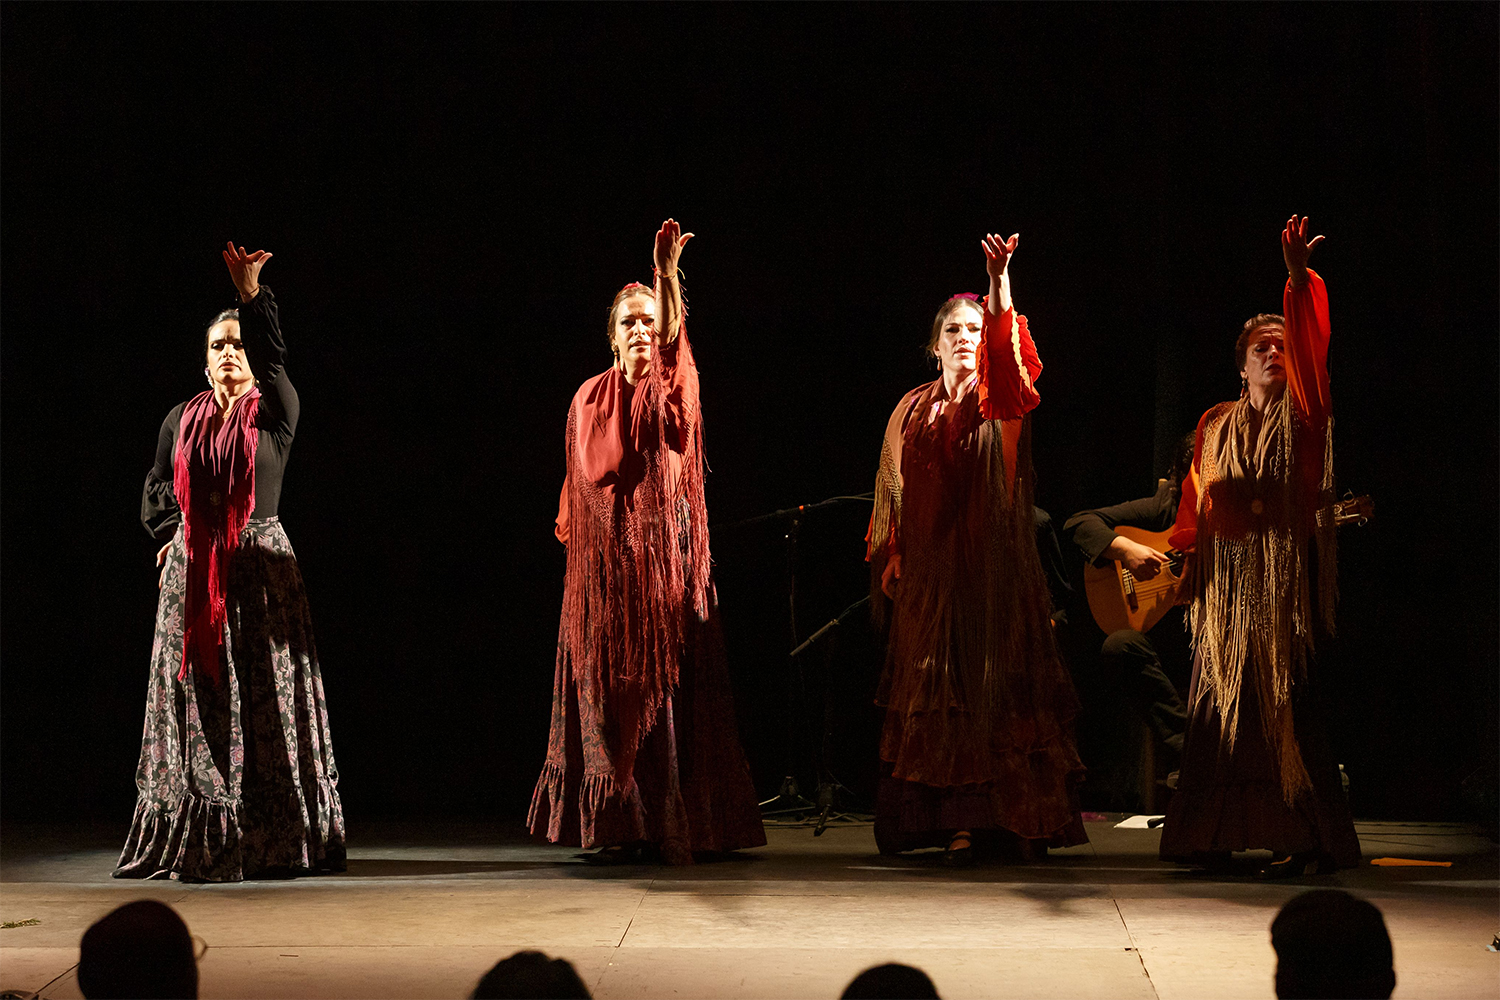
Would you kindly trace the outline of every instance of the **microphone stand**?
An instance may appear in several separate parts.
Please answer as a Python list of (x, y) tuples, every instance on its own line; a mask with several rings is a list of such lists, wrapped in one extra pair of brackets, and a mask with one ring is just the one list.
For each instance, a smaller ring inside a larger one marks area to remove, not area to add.
[(719, 530), (747, 526), (780, 518), (790, 518), (795, 523), (803, 512), (834, 506), (851, 501), (873, 501), (873, 494), (837, 496), (816, 503), (800, 505), (779, 510), (724, 524), (713, 526), (713, 530)]
[[(830, 500), (818, 504), (797, 506), (738, 522), (733, 526), (754, 524), (782, 517), (787, 519), (785, 539), (787, 543), (786, 586), (788, 594), (788, 615), (790, 642), (795, 645), (798, 632), (796, 617), (797, 544), (802, 512), (838, 502)], [(763, 818), (806, 812), (815, 807), (815, 803), (802, 795), (794, 774), (786, 774), (776, 796), (760, 803)], [(794, 727), (797, 706), (806, 706), (806, 678), (799, 662), (795, 678), (796, 690), (793, 689), (794, 678), (789, 674), (787, 681), (787, 770), (794, 770), (797, 753), (797, 743)]]
[[(787, 566), (786, 573), (788, 601), (789, 644), (793, 648), (788, 658), (796, 667), (795, 675), (788, 675), (787, 770), (793, 770), (798, 756), (796, 734), (791, 720), (798, 714), (796, 707), (807, 703), (806, 675), (798, 656), (816, 643), (855, 610), (868, 602), (868, 596), (853, 604), (803, 642), (798, 643), (797, 601), (798, 536), (803, 515), (807, 512), (855, 501), (873, 502), (872, 494), (837, 496), (820, 502), (790, 507), (717, 526), (713, 530), (743, 527), (780, 519), (786, 520)], [(834, 790), (844, 787), (827, 773), (826, 763), (829, 711), (827, 685), (825, 680), (824, 729), (819, 755), (817, 801), (810, 800), (802, 794), (795, 775), (789, 774), (784, 777), (776, 795), (760, 803), (763, 818), (819, 812), (814, 835), (821, 836), (829, 820), (846, 818), (843, 813), (833, 814)]]
[[(828, 745), (832, 730), (831, 721), (831, 668), (824, 666), (823, 728), (819, 751), (818, 782), (816, 793), (816, 806), (818, 814), (813, 831), (814, 837), (821, 837), (830, 821), (869, 822), (870, 816), (833, 811), (835, 792), (841, 789), (848, 791), (832, 774), (827, 765)], [(789, 658), (795, 659), (839, 626), (854, 612), (868, 605), (870, 597), (866, 595), (850, 605), (790, 652)]]

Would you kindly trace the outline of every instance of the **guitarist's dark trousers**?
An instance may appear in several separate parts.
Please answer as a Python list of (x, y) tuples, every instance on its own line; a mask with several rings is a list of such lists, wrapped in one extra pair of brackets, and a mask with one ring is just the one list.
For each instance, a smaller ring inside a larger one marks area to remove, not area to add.
[(1120, 693), (1149, 728), (1168, 772), (1178, 770), (1187, 722), (1187, 713), (1182, 693), (1187, 690), (1191, 661), (1183, 620), (1183, 611), (1179, 608), (1168, 613), (1148, 635), (1129, 629), (1116, 631), (1105, 639), (1100, 651), (1101, 666), (1107, 683), (1118, 686)]

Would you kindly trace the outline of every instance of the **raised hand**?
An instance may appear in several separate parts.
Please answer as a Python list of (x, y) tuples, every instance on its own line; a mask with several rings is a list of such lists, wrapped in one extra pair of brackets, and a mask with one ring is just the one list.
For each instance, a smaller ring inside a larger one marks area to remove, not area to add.
[(987, 308), (991, 315), (999, 316), (1012, 307), (1008, 263), (1019, 243), (1019, 233), (1006, 240), (995, 234), (987, 234), (982, 244), (987, 260), (986, 265), (990, 280), (989, 284)]
[(665, 277), (673, 277), (677, 275), (679, 257), (683, 246), (693, 237), (693, 233), (682, 233), (679, 224), (674, 220), (669, 218), (662, 225), (655, 238), (654, 255), (654, 264), (657, 272)]
[(996, 234), (987, 234), (982, 244), (987, 260), (987, 271), (993, 280), (997, 282), (1005, 276), (1009, 260), (1018, 246), (1019, 234), (1014, 234), (1007, 240)]
[(233, 242), (229, 242), (223, 254), (226, 265), (243, 302), (249, 303), (259, 292), (258, 276), (262, 267), (274, 255), (266, 251), (257, 251), (247, 254), (243, 247), (236, 248)]
[(1300, 217), (1294, 214), (1287, 222), (1281, 237), (1284, 260), (1293, 285), (1299, 287), (1307, 283), (1308, 279), (1307, 266), (1312, 249), (1325, 238), (1321, 234), (1308, 241), (1307, 236), (1309, 217)]

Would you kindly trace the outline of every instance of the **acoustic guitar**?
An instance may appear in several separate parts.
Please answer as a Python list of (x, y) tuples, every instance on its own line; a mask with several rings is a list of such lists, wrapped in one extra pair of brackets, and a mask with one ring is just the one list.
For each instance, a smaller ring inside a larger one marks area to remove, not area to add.
[[(1118, 535), (1162, 552), (1170, 560), (1153, 579), (1139, 580), (1119, 561), (1111, 561), (1105, 566), (1085, 565), (1084, 582), (1088, 602), (1096, 623), (1107, 634), (1124, 628), (1146, 633), (1177, 603), (1185, 554), (1167, 546), (1171, 531), (1153, 532), (1126, 526), (1117, 526), (1114, 530)], [(1351, 523), (1364, 524), (1374, 516), (1373, 500), (1367, 495), (1348, 497), (1334, 505), (1334, 524), (1339, 527)]]

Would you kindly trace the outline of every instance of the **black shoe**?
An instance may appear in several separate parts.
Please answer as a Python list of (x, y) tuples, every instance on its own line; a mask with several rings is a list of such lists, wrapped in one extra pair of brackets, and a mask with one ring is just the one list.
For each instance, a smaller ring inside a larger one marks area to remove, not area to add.
[(610, 845), (602, 848), (595, 852), (579, 856), (585, 863), (597, 866), (635, 865), (643, 863), (643, 850), (641, 844), (628, 844), (626, 845)]
[(953, 837), (944, 855), (944, 864), (950, 867), (971, 867), (975, 860), (971, 837), (966, 835), (958, 835)]
[(1041, 839), (1019, 838), (1017, 842), (1019, 857), (1022, 864), (1032, 864), (1041, 862), (1046, 860), (1048, 856), (1048, 843)]
[(1322, 861), (1317, 851), (1309, 851), (1276, 857), (1260, 871), (1259, 878), (1267, 880), (1299, 878), (1311, 873), (1321, 873), (1323, 869)]
[(1232, 852), (1226, 851), (1211, 851), (1195, 852), (1189, 861), (1192, 867), (1208, 874), (1229, 874), (1233, 868), (1233, 859)]

